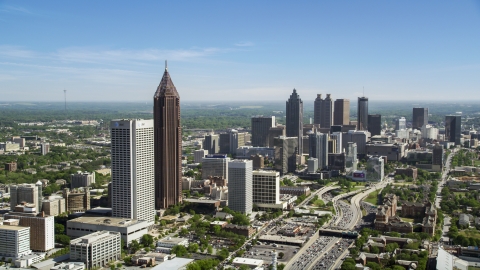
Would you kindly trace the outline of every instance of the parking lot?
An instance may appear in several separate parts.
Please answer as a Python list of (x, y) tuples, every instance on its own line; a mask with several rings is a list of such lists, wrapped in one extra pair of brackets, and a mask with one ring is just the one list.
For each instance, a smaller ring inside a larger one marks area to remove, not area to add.
[[(270, 263), (272, 260), (273, 249), (277, 252), (277, 260), (284, 263), (288, 261), (295, 255), (296, 251), (300, 249), (300, 247), (296, 246), (281, 244), (272, 244), (262, 243), (262, 245), (256, 245), (252, 247), (249, 251), (244, 253), (242, 257), (255, 259), (259, 259), (264, 260), (265, 263)], [(284, 253), (284, 256), (280, 259), (279, 253)]]

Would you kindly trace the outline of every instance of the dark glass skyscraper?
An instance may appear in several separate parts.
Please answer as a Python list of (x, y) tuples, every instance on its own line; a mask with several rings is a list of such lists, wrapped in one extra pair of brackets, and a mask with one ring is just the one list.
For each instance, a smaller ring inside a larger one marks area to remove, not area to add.
[(160, 83), (154, 96), (154, 146), (155, 168), (155, 205), (156, 209), (167, 208), (172, 205), (179, 204), (182, 200), (182, 177), (181, 164), (182, 144), (180, 118), (180, 97), (171, 79), (166, 66), (166, 68)]
[(368, 130), (371, 134), (371, 136), (380, 135), (381, 135), (381, 115), (379, 114), (375, 114), (373, 115), (368, 115)]
[(366, 97), (358, 97), (357, 119), (357, 130), (368, 130), (368, 98)]
[(450, 142), (454, 142), (456, 146), (457, 145), (461, 145), (461, 116), (456, 116), (450, 115), (445, 117), (445, 140)]
[(297, 152), (300, 156), (303, 151), (303, 144), (302, 140), (303, 132), (303, 103), (300, 97), (297, 93), (296, 89), (294, 89), (290, 97), (286, 103), (286, 137), (298, 137), (298, 147)]
[(275, 116), (270, 116), (266, 117), (262, 116), (255, 116), (251, 118), (251, 142), (252, 146), (257, 147), (268, 147), (268, 137), (269, 129), (273, 127), (275, 127)]
[(428, 124), (428, 108), (413, 108), (412, 127), (414, 129), (416, 129), (421, 130), (422, 126)]

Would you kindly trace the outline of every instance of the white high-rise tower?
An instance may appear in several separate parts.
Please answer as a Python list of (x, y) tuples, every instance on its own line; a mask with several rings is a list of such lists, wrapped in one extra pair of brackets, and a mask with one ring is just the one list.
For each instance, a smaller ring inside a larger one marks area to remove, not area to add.
[(230, 209), (239, 212), (246, 214), (252, 213), (253, 203), (253, 179), (252, 181), (253, 164), (251, 160), (234, 160), (228, 163), (228, 183), (229, 192), (228, 205)]
[(153, 120), (111, 120), (111, 140), (112, 198), (112, 216), (143, 220), (154, 223), (155, 211), (154, 182), (154, 137)]

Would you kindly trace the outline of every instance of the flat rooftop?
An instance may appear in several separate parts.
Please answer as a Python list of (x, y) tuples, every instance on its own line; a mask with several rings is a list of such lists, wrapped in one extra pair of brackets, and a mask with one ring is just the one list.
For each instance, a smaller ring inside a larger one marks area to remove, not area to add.
[(96, 217), (91, 217), (81, 216), (83, 217), (76, 218), (67, 222), (71, 222), (80, 223), (86, 224), (99, 225), (111, 226), (120, 227), (127, 227), (131, 226), (135, 224), (144, 223), (148, 223), (145, 221), (141, 221), (133, 219), (124, 218), (112, 217), (102, 217), (94, 216)]
[(171, 237), (168, 237), (164, 238), (160, 240), (157, 241), (163, 243), (168, 243), (177, 244), (183, 241), (187, 240), (187, 238), (181, 238)]
[(234, 265), (235, 264), (241, 264), (254, 266), (258, 266), (263, 264), (265, 262), (262, 260), (254, 259), (239, 257), (238, 257), (233, 260)]
[(180, 269), (184, 267), (191, 262), (195, 260), (193, 259), (179, 258), (177, 257), (171, 260), (168, 260), (164, 262), (159, 264), (151, 269), (152, 270), (176, 270)]
[(0, 230), (4, 230), (17, 231), (28, 228), (30, 227), (26, 227), (11, 225), (0, 225)]

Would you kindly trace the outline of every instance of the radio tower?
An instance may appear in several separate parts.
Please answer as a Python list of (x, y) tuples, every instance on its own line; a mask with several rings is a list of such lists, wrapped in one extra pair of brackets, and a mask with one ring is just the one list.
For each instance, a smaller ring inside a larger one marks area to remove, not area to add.
[(65, 113), (67, 109), (66, 104), (66, 94), (67, 90), (63, 90), (64, 92), (64, 97), (65, 103), (64, 107)]

